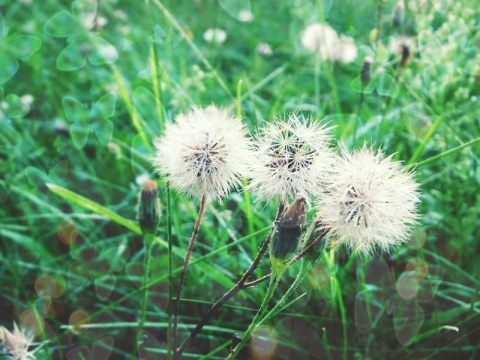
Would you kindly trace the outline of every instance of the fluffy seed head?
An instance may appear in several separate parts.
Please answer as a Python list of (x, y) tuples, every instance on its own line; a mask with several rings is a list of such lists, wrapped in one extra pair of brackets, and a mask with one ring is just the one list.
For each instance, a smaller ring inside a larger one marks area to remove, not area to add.
[(155, 143), (157, 151), (154, 162), (161, 174), (165, 176), (173, 187), (194, 197), (201, 197), (205, 195), (210, 198), (221, 198), (225, 196), (231, 187), (239, 184), (241, 178), (247, 169), (246, 165), (251, 156), (249, 141), (246, 137), (246, 132), (240, 119), (230, 116), (228, 112), (213, 106), (204, 109), (196, 108), (187, 113), (177, 116), (175, 123), (167, 124), (165, 136), (157, 139)]
[(2, 346), (2, 353), (7, 356), (7, 358), (14, 360), (24, 360), (35, 359), (34, 351), (29, 351), (29, 347), (33, 344), (33, 335), (28, 334), (26, 331), (19, 329), (16, 323), (14, 323), (13, 333), (9, 331), (9, 330), (2, 326), (0, 328), (0, 339)]
[(377, 248), (387, 252), (393, 247), (407, 240), (410, 232), (409, 227), (417, 221), (416, 205), (419, 201), (418, 186), (411, 174), (402, 170), (397, 162), (392, 161), (391, 157), (385, 157), (380, 151), (376, 153), (365, 147), (359, 151), (349, 154), (345, 150), (343, 158), (339, 163), (330, 183), (318, 204), (318, 216), (323, 227), (330, 232), (336, 246), (344, 243), (349, 249), (364, 255), (370, 254)]
[(309, 25), (302, 34), (301, 41), (304, 48), (308, 50), (317, 54), (321, 60), (331, 60), (331, 54), (335, 43), (338, 42), (338, 36), (335, 30), (331, 26), (324, 24), (317, 23)]
[(255, 145), (257, 150), (256, 161), (252, 163), (251, 182), (249, 187), (261, 198), (271, 198), (277, 196), (286, 204), (290, 197), (294, 198), (298, 195), (307, 195), (319, 191), (328, 173), (332, 168), (336, 157), (329, 146), (331, 137), (330, 129), (311, 119), (306, 119), (291, 113), (286, 121), (278, 118), (272, 123), (267, 123), (257, 136)]

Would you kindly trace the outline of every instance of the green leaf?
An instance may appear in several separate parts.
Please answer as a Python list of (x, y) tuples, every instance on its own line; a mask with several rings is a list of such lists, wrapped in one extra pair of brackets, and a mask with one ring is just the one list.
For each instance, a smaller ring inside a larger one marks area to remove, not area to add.
[(86, 53), (88, 50), (81, 41), (75, 41), (69, 45), (61, 52), (56, 61), (56, 65), (59, 70), (64, 71), (75, 71), (85, 66), (86, 60)]
[(2, 122), (0, 125), (0, 149), (3, 149), (12, 147), (16, 147), (20, 145), (22, 141), (22, 137), (21, 136), (12, 126), (7, 123)]
[(23, 61), (29, 60), (31, 56), (35, 53), (41, 48), (42, 42), (41, 37), (30, 35), (26, 35), (16, 34), (8, 38), (8, 43), (10, 47), (12, 53), (19, 59)]
[(91, 118), (108, 118), (113, 116), (115, 112), (116, 100), (116, 96), (114, 92), (110, 92), (100, 98), (97, 102), (93, 104), (91, 111)]
[(95, 202), (86, 198), (67, 189), (54, 184), (49, 183), (47, 186), (52, 192), (70, 202), (92, 211), (95, 213), (102, 215), (119, 224), (138, 234), (142, 234), (140, 228), (134, 222), (127, 219), (110, 210)]
[(18, 60), (15, 55), (8, 50), (4, 48), (5, 49), (1, 49), (2, 53), (0, 56), (0, 84), (4, 84), (14, 76), (18, 70), (19, 66)]
[(70, 96), (66, 96), (62, 98), (62, 103), (67, 119), (72, 122), (77, 122), (88, 123), (90, 118), (88, 109), (85, 105), (75, 98)]
[(4, 110), (7, 116), (13, 118), (19, 118), (25, 116), (30, 111), (30, 107), (26, 104), (22, 102), (20, 97), (19, 97), (15, 94), (8, 94), (4, 100), (7, 106), (8, 107)]
[(89, 132), (90, 130), (90, 125), (84, 123), (78, 122), (73, 123), (70, 128), (70, 133), (72, 140), (74, 144), (77, 149), (82, 149), (85, 145), (87, 141)]
[(378, 76), (376, 89), (377, 87), (377, 89), (378, 94), (383, 96), (394, 97), (398, 96), (399, 92), (399, 88), (396, 82), (392, 76), (385, 72), (383, 72)]
[(113, 133), (113, 125), (112, 121), (105, 119), (98, 119), (98, 120), (94, 122), (92, 126), (96, 134), (99, 141), (102, 145), (108, 145), (111, 141)]
[(94, 36), (91, 40), (92, 49), (91, 53), (88, 58), (92, 65), (97, 65), (95, 66), (106, 64), (112, 64), (118, 60), (118, 52), (114, 46), (104, 39), (98, 36)]
[(221, 8), (225, 11), (231, 16), (238, 20), (242, 20), (241, 19), (240, 13), (246, 11), (251, 12), (251, 7), (250, 0), (239, 1), (237, 0), (219, 0), (218, 2)]
[(7, 28), (2, 14), (0, 11), (0, 39), (6, 36), (7, 34)]
[(133, 102), (135, 109), (141, 116), (141, 122), (143, 127), (146, 132), (152, 132), (152, 130), (149, 126), (149, 123), (158, 123), (158, 114), (156, 110), (156, 105), (155, 98), (152, 92), (144, 87), (139, 86), (134, 91), (133, 98)]
[(76, 18), (69, 12), (65, 10), (62, 10), (51, 17), (46, 23), (44, 27), (44, 30), (47, 35), (54, 37), (67, 37), (75, 34), (76, 30), (78, 26), (78, 22)]

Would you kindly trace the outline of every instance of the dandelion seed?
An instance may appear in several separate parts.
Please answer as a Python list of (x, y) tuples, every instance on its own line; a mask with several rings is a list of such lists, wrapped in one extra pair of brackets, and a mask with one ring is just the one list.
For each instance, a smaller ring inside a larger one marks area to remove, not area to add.
[(9, 330), (2, 326), (0, 328), (0, 340), (2, 344), (2, 353), (12, 360), (24, 360), (35, 359), (34, 352), (29, 350), (33, 343), (33, 336), (23, 329), (21, 331), (18, 327), (16, 323), (14, 323), (13, 333), (9, 331)]
[(284, 203), (288, 202), (289, 197), (293, 198), (300, 194), (304, 195), (315, 193), (322, 185), (326, 176), (332, 168), (335, 158), (333, 151), (329, 147), (331, 137), (329, 128), (316, 122), (312, 119), (306, 119), (290, 113), (287, 122), (277, 118), (273, 123), (266, 124), (257, 137), (256, 146), (258, 160), (251, 164), (252, 168), (252, 181), (249, 187), (261, 198), (270, 198), (278, 196)]
[(391, 157), (385, 157), (380, 151), (376, 153), (365, 147), (351, 155), (344, 151), (344, 158), (340, 161), (327, 189), (318, 203), (319, 215), (323, 227), (329, 231), (337, 246), (343, 244), (350, 249), (363, 255), (369, 255), (377, 248), (387, 252), (392, 248), (408, 240), (411, 225), (416, 223), (417, 217), (416, 206), (419, 201), (418, 185), (413, 179), (412, 174), (402, 170), (397, 162), (392, 161)]
[(171, 185), (179, 191), (195, 197), (201, 197), (205, 195), (210, 198), (221, 198), (225, 196), (231, 187), (240, 184), (240, 180), (247, 170), (247, 163), (251, 158), (250, 142), (246, 137), (246, 131), (240, 119), (231, 117), (228, 112), (213, 106), (203, 109), (195, 108), (188, 113), (177, 116), (175, 123), (167, 124), (165, 136), (156, 140), (155, 144), (157, 151), (154, 162), (161, 174), (166, 176)]

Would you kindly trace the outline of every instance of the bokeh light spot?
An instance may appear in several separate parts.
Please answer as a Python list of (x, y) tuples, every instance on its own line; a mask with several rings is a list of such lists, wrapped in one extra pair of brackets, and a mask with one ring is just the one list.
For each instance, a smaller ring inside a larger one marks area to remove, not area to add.
[(271, 359), (274, 357), (278, 342), (277, 340), (278, 336), (276, 331), (270, 327), (262, 327), (253, 334), (250, 344), (250, 346), (252, 353), (253, 359), (258, 360), (266, 360)]
[(402, 299), (408, 300), (412, 299), (416, 296), (419, 289), (419, 283), (415, 275), (415, 273), (411, 272), (407, 272), (402, 274), (396, 283), (396, 288), (397, 292)]
[(426, 261), (424, 259), (416, 257), (417, 258), (413, 258), (408, 261), (406, 267), (407, 271), (412, 271), (419, 282), (425, 279), (425, 278), (428, 274), (428, 265)]
[(44, 330), (45, 324), (43, 317), (37, 312), (31, 309), (27, 309), (20, 313), (19, 318), (20, 325), (24, 329), (28, 329), (28, 331), (32, 333), (36, 336), (41, 334)]
[(79, 333), (86, 332), (87, 329), (80, 327), (83, 325), (88, 324), (90, 323), (90, 319), (89, 314), (82, 310), (76, 310), (70, 315), (69, 320), (69, 325), (73, 326), (73, 331)]
[(408, 247), (412, 249), (422, 249), (426, 241), (426, 233), (424, 229), (422, 228), (417, 228), (413, 230), (410, 240), (408, 243)]
[(72, 223), (67, 221), (63, 221), (59, 226), (57, 230), (57, 234), (59, 241), (67, 245), (72, 243), (76, 241), (78, 236), (78, 232), (76, 226)]
[(40, 275), (36, 280), (34, 285), (35, 291), (39, 297), (45, 298), (46, 297), (57, 298), (63, 295), (66, 289), (66, 281), (62, 276), (58, 275)]
[(309, 274), (309, 281), (312, 287), (316, 289), (321, 289), (327, 286), (328, 286), (330, 279), (328, 272), (325, 266), (323, 265), (318, 265), (313, 268), (312, 269)]

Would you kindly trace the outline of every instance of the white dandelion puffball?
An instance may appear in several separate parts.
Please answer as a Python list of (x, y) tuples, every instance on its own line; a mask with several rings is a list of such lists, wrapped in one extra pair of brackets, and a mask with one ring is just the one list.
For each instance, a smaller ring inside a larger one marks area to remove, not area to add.
[(412, 174), (403, 170), (398, 162), (393, 161), (391, 157), (385, 157), (380, 151), (376, 152), (365, 147), (360, 150), (351, 154), (344, 151), (344, 156), (339, 162), (325, 193), (319, 201), (318, 206), (318, 215), (323, 227), (330, 232), (336, 246), (344, 244), (351, 250), (362, 255), (368, 255), (378, 249), (388, 252), (391, 248), (408, 240), (411, 225), (415, 224), (418, 217), (416, 207), (419, 201), (418, 185), (413, 178)]
[(357, 48), (354, 42), (353, 38), (346, 36), (342, 35), (335, 44), (334, 42), (331, 52), (331, 60), (334, 61), (346, 64), (352, 62), (356, 59), (357, 55)]
[(312, 52), (316, 53), (321, 60), (332, 60), (332, 53), (334, 46), (338, 41), (338, 36), (335, 30), (331, 26), (324, 24), (316, 23), (310, 25), (306, 28), (302, 34), (301, 38), (301, 42), (304, 48)]
[(0, 354), (3, 353), (7, 357), (13, 360), (24, 360), (35, 359), (34, 350), (28, 350), (33, 344), (34, 336), (24, 329), (19, 328), (16, 323), (13, 324), (14, 328), (12, 333), (6, 328), (0, 325), (0, 341), (1, 343)]
[(331, 136), (330, 129), (312, 119), (305, 119), (294, 114), (290, 114), (287, 121), (278, 118), (272, 123), (267, 123), (257, 136), (255, 144), (257, 154), (256, 160), (252, 165), (250, 189), (261, 198), (272, 198), (277, 196), (284, 202), (300, 194), (311, 194), (319, 191), (327, 175), (332, 168), (336, 158), (330, 147)]
[(168, 123), (164, 137), (156, 139), (155, 144), (157, 150), (154, 162), (160, 174), (164, 175), (173, 187), (194, 197), (201, 197), (205, 195), (210, 198), (223, 198), (232, 186), (238, 185), (247, 168), (246, 164), (251, 155), (250, 142), (247, 138), (245, 129), (240, 119), (233, 117), (225, 110), (211, 106), (204, 109), (196, 108), (185, 114), (177, 115), (175, 123)]
[(210, 28), (204, 33), (203, 37), (206, 42), (213, 43), (219, 45), (223, 44), (227, 38), (227, 34), (224, 30), (216, 28)]

